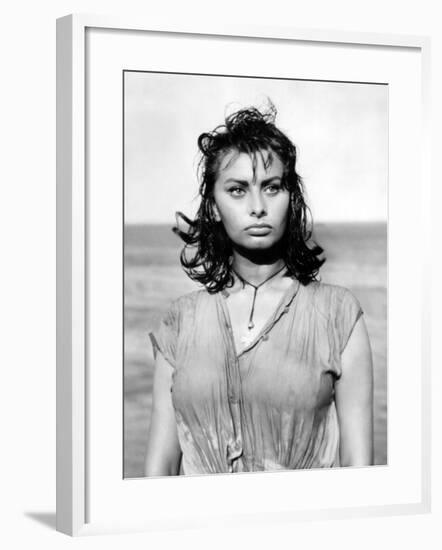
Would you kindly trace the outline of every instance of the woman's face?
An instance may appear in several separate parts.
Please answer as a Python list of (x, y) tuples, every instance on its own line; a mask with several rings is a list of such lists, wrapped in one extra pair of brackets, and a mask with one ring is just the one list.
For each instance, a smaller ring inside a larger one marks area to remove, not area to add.
[(236, 151), (229, 151), (221, 160), (216, 181), (214, 187), (215, 213), (217, 220), (222, 222), (229, 237), (236, 245), (249, 249), (266, 249), (279, 242), (283, 235), (286, 227), (289, 209), (290, 195), (288, 190), (282, 187), (283, 165), (277, 154), (272, 154), (273, 162), (266, 168), (263, 162), (263, 158), (267, 160), (268, 150), (256, 154), (257, 165), (255, 175), (253, 172), (252, 157), (247, 154)]

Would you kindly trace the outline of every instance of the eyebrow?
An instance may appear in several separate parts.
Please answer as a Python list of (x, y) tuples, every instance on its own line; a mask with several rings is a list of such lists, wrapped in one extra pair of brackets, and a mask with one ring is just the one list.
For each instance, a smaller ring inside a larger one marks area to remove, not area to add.
[[(241, 184), (245, 186), (248, 186), (249, 184), (248, 180), (245, 180), (233, 178), (228, 178), (224, 183), (225, 185), (230, 183), (234, 183)], [(275, 176), (268, 178), (261, 181), (261, 185), (265, 185), (274, 180), (280, 180), (281, 182), (282, 178), (279, 176)]]

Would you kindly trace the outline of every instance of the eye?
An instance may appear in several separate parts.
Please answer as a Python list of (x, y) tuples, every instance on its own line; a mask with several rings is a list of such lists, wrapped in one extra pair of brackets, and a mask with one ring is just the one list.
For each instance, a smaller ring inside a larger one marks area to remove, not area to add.
[(278, 193), (281, 189), (281, 185), (279, 184), (269, 184), (271, 185), (266, 186), (265, 191), (267, 194), (274, 195)]
[(245, 190), (241, 187), (233, 187), (228, 190), (228, 191), (230, 195), (237, 197), (242, 196), (245, 192)]

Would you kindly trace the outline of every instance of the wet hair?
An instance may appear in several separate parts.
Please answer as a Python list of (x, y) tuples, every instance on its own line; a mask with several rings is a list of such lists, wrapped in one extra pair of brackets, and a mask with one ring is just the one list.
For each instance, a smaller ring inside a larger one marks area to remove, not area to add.
[[(270, 101), (268, 111), (262, 112), (254, 107), (240, 109), (225, 118), (225, 123), (216, 127), (213, 131), (202, 133), (198, 139), (198, 147), (201, 155), (198, 166), (200, 204), (193, 221), (181, 212), (176, 212), (176, 226), (173, 230), (185, 243), (180, 256), (181, 265), (188, 276), (193, 280), (203, 284), (211, 294), (233, 285), (234, 279), (232, 273), (232, 245), (222, 223), (216, 219), (214, 208), (214, 187), (222, 159), (230, 152), (245, 153), (251, 157), (254, 174), (257, 166), (257, 155), (260, 155), (266, 169), (273, 160), (273, 155), (277, 155), (284, 167), (281, 185), (290, 192), (289, 210), (286, 229), (282, 238), (281, 251), (289, 273), (297, 278), (304, 286), (317, 279), (319, 269), (326, 260), (318, 258), (324, 251), (317, 243), (311, 240), (313, 229), (310, 210), (305, 202), (303, 182), (296, 170), (297, 152), (295, 146), (286, 135), (275, 126), (276, 109)], [(181, 218), (189, 225), (186, 232), (179, 228)], [(189, 249), (194, 253), (188, 258)], [(268, 153), (265, 159), (263, 152)]]

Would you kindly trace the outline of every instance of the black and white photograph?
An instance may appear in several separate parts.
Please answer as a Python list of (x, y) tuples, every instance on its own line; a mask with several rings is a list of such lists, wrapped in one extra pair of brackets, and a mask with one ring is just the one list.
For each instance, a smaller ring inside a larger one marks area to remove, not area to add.
[(126, 70), (123, 74), (124, 345), (123, 376), (124, 398), (124, 478), (135, 478), (387, 465), (387, 291), (388, 85), (383, 84), (138, 71)]

